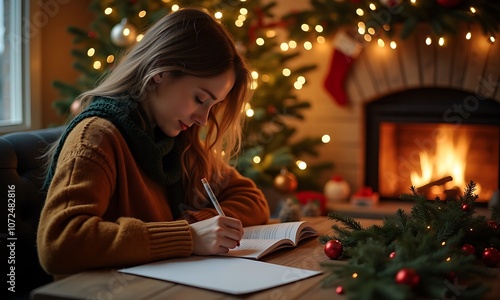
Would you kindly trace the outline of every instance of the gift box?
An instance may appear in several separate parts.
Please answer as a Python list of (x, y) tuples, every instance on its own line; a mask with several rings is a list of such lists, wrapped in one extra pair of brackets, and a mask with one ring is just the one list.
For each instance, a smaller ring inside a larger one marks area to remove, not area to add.
[(357, 206), (374, 206), (378, 204), (379, 200), (379, 194), (373, 191), (371, 187), (362, 187), (362, 188), (352, 195), (350, 199), (350, 203)]

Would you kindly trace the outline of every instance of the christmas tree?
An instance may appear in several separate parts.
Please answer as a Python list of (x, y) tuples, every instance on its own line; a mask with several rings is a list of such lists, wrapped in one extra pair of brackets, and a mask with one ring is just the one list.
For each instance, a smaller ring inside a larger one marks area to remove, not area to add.
[(82, 73), (77, 83), (54, 82), (55, 87), (60, 91), (61, 99), (55, 101), (54, 106), (59, 113), (66, 114), (79, 103), (72, 102), (81, 92), (94, 86), (102, 76), (111, 71), (125, 49), (134, 43), (140, 42), (141, 37), (150, 24), (167, 13), (189, 6), (202, 7), (212, 14), (226, 26), (249, 63), (253, 80), (252, 84), (253, 96), (246, 108), (247, 123), (244, 129), (245, 138), (243, 148), (234, 164), (242, 174), (251, 178), (262, 186), (271, 186), (275, 178), (283, 168), (296, 175), (299, 189), (322, 190), (323, 183), (318, 181), (318, 173), (332, 167), (329, 162), (306, 165), (307, 156), (317, 156), (316, 147), (323, 143), (320, 137), (307, 137), (291, 142), (296, 129), (290, 126), (288, 120), (304, 120), (303, 110), (310, 107), (310, 103), (297, 97), (295, 92), (306, 84), (304, 75), (309, 71), (315, 69), (314, 65), (287, 67), (287, 65), (299, 56), (299, 52), (291, 50), (284, 51), (278, 46), (276, 29), (286, 25), (285, 21), (275, 20), (272, 12), (275, 2), (247, 1), (234, 0), (204, 1), (164, 1), (131, 0), (126, 1), (102, 0), (95, 0), (90, 3), (90, 8), (96, 16), (89, 29), (70, 27), (69, 31), (74, 37), (75, 49), (71, 52), (76, 59), (74, 67)]

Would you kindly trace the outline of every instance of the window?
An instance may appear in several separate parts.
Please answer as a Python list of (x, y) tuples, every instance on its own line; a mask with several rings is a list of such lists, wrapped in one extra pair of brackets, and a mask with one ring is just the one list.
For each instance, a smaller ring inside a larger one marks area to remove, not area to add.
[(30, 96), (29, 89), (30, 85), (29, 78), (29, 45), (30, 39), (23, 34), (23, 20), (29, 20), (29, 1), (7, 0), (0, 0), (0, 109), (0, 132), (14, 131), (29, 128), (30, 124)]

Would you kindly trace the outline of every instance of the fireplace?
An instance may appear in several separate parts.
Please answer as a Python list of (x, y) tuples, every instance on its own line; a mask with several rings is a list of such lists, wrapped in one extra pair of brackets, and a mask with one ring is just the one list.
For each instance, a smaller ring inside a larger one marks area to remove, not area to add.
[(478, 201), (486, 203), (500, 187), (500, 173), (499, 169), (500, 159), (500, 103), (465, 91), (446, 88), (418, 88), (388, 95), (365, 105), (365, 184), (379, 193), (381, 201), (397, 199), (402, 193), (409, 193), (409, 186), (414, 186), (431, 200), (437, 196), (441, 199), (456, 198), (464, 189), (466, 184), (472, 180), (476, 183), (478, 197)]

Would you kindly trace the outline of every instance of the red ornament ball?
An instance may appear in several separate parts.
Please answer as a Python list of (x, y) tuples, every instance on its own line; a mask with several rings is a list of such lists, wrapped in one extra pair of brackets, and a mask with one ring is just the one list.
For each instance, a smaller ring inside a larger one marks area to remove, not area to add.
[(444, 7), (448, 7), (448, 8), (456, 6), (462, 2), (462, 0), (437, 0), (437, 3), (442, 6)]
[(495, 230), (497, 230), (499, 228), (499, 224), (495, 221), (493, 220), (489, 220), (488, 222), (487, 220), (487, 225), (491, 228)]
[(461, 209), (464, 211), (469, 211), (470, 209), (470, 205), (466, 203), (464, 203), (463, 205), (462, 203)]
[(397, 284), (404, 284), (413, 287), (417, 286), (420, 280), (420, 278), (418, 274), (414, 269), (410, 268), (404, 268), (399, 271), (398, 272), (395, 277), (395, 280)]
[(325, 244), (324, 249), (324, 253), (331, 259), (336, 259), (341, 255), (343, 251), (343, 247), (340, 241), (336, 240), (330, 240)]
[(470, 255), (474, 254), (475, 252), (475, 250), (474, 246), (473, 246), (469, 244), (464, 244), (461, 248), (461, 250), (465, 252)]
[(343, 286), (337, 286), (336, 289), (336, 293), (340, 295), (344, 294), (344, 290)]
[(500, 253), (497, 249), (492, 247), (489, 247), (484, 249), (482, 257), (482, 261), (488, 266), (491, 267), (495, 267), (500, 261)]

